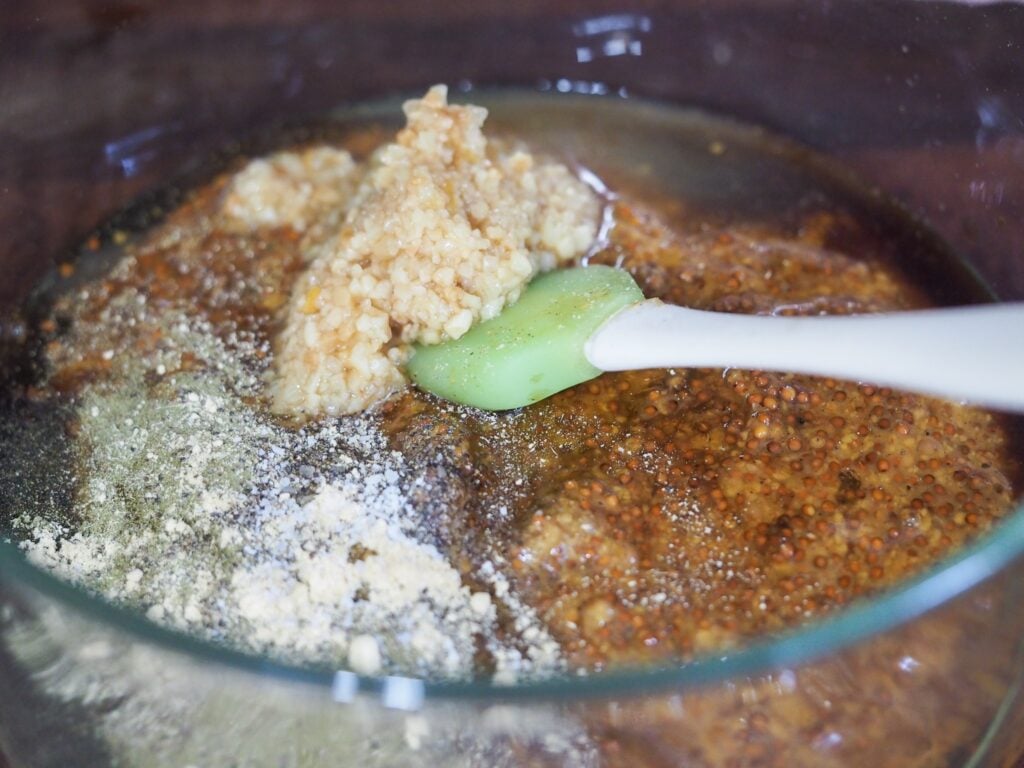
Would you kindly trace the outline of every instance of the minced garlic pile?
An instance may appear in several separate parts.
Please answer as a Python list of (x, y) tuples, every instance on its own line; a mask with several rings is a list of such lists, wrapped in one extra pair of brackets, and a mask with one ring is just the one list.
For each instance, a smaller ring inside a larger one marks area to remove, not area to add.
[[(434, 86), (424, 98), (406, 103), (407, 127), (374, 155), (349, 201), (336, 233), (314, 245), (311, 264), (293, 292), (277, 347), (271, 391), (273, 409), (279, 413), (313, 415), (359, 412), (406, 385), (401, 368), (408, 359), (414, 342), (432, 344), (462, 336), (475, 321), (491, 318), (515, 298), (534, 274), (581, 256), (596, 238), (600, 208), (596, 195), (563, 165), (534, 159), (529, 153), (487, 140), (481, 130), (487, 110), (476, 106), (449, 106), (445, 86)], [(339, 162), (339, 189), (349, 187), (353, 171)], [(304, 212), (319, 208), (302, 204)]]

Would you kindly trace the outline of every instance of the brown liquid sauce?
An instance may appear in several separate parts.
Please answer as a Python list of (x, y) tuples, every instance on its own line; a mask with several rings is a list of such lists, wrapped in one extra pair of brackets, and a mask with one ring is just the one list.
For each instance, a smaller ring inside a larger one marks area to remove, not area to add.
[[(736, 370), (660, 370), (609, 374), (518, 412), (498, 416), (450, 406), (412, 389), (386, 405), (382, 414), (394, 444), (415, 461), (438, 464), (448, 496), (435, 502), (439, 531), (470, 574), (493, 558), (508, 557), (513, 584), (539, 612), (576, 666), (594, 668), (684, 658), (798, 625), (903, 580), (989, 528), (1010, 508), (1013, 467), (1001, 419), (982, 411), (904, 392), (812, 377)], [(800, 159), (763, 137), (691, 116), (686, 130), (667, 139), (648, 124), (630, 133), (652, 157), (628, 170), (607, 157), (581, 159), (617, 193), (609, 242), (590, 262), (621, 265), (634, 275), (647, 296), (694, 308), (754, 314), (848, 314), (925, 307), (937, 302), (978, 301), (979, 292), (940, 251), (928, 253), (917, 232), (892, 230), (891, 211), (865, 211), (864, 200), (844, 199), (798, 164), (777, 175), (779, 165)], [(732, 198), (720, 191), (680, 197), (673, 188), (688, 168), (656, 165), (657, 153), (695, 156), (704, 185), (734, 187)], [(534, 112), (528, 123), (563, 141), (569, 128)], [(934, 268), (924, 281), (915, 270), (923, 261)], [(759, 180), (770, 202), (757, 201)]]
[[(450, 404), (411, 389), (382, 405), (379, 419), (393, 446), (435, 483), (421, 500), (424, 527), (472, 584), (481, 569), (500, 565), (523, 602), (533, 607), (562, 647), (570, 667), (592, 670), (686, 658), (787, 630), (898, 583), (990, 529), (1011, 507), (1019, 464), (1006, 420), (984, 411), (885, 388), (804, 376), (740, 370), (660, 370), (609, 374), (520, 411), (490, 415)], [(850, 314), (984, 300), (985, 293), (940, 246), (895, 211), (827, 169), (819, 158), (753, 129), (694, 113), (612, 102), (504, 96), (482, 101), (493, 110), (489, 130), (508, 133), (596, 175), (608, 186), (611, 229), (590, 263), (619, 264), (634, 274), (646, 296), (700, 309), (757, 314)], [(94, 283), (84, 298), (65, 295), (37, 325), (47, 356), (55, 363), (46, 386), (29, 394), (74, 396), (84, 383), (106, 376), (110, 366), (102, 352), (118, 340), (87, 341), (66, 332), (96, 322), (121, 290), (138, 289), (154, 308), (188, 303), (209, 320), (228, 346), (241, 337), (271, 343), (292, 284), (302, 269), (295, 233), (284, 228), (258, 237), (220, 232), (208, 222), (226, 178), (219, 176), (189, 191), (184, 202), (151, 230), (138, 234), (109, 229), (85, 243), (85, 253), (129, 250), (134, 269)], [(325, 132), (360, 158), (390, 136), (390, 125), (371, 109)], [(130, 330), (130, 353), (144, 357), (162, 344), (160, 328)], [(68, 264), (57, 283), (75, 284), (77, 268)], [(249, 362), (254, 370), (266, 370), (268, 354), (260, 351)]]

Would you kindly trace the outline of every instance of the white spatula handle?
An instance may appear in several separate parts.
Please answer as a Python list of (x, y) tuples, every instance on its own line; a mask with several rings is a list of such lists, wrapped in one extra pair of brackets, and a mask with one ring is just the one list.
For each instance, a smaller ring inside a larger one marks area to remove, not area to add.
[(626, 309), (609, 319), (587, 342), (585, 353), (594, 366), (604, 371), (680, 367), (727, 367), (812, 374), (893, 387), (1010, 410), (1024, 411), (1024, 304), (1003, 304), (855, 316), (803, 317), (750, 316), (685, 309), (651, 300)]

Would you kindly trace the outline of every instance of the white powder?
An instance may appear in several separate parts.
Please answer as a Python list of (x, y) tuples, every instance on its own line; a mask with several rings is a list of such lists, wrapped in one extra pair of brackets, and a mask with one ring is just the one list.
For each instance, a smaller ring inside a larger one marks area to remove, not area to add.
[(375, 638), (370, 635), (358, 635), (352, 639), (349, 648), (348, 659), (350, 667), (355, 671), (361, 674), (370, 675), (376, 674), (381, 668), (381, 659), (379, 646)]
[(248, 625), (251, 642), (275, 653), (297, 653), (307, 657), (347, 657), (354, 669), (371, 674), (381, 667), (381, 654), (407, 669), (438, 671), (447, 676), (470, 673), (475, 636), (493, 632), (494, 610), (480, 614), (471, 608), (472, 594), (459, 575), (436, 548), (411, 537), (415, 514), (393, 484), (389, 484), (377, 466), (365, 474), (361, 468), (349, 481), (323, 486), (311, 500), (301, 505), (286, 499), (265, 506), (261, 535), (262, 550), (247, 558), (232, 574), (228, 603), (237, 606), (238, 619)]
[[(22, 520), (30, 535), (24, 545), (30, 560), (111, 599), (138, 607), (153, 621), (284, 660), (346, 665), (363, 674), (396, 671), (434, 677), (472, 676), (479, 644), (491, 654), (499, 683), (561, 668), (557, 647), (533, 613), (515, 602), (502, 575), (489, 568), (476, 575), (473, 589), (426, 536), (421, 515), (410, 500), (438, 495), (389, 448), (372, 414), (320, 422), (298, 430), (279, 425), (248, 404), (253, 376), (237, 376), (240, 360), (252, 357), (253, 349), (217, 344), (209, 325), (172, 314), (176, 341), (164, 359), (203, 355), (204, 371), (181, 371), (168, 365), (156, 385), (144, 373), (153, 369), (127, 354), (112, 358), (124, 370), (118, 386), (89, 385), (77, 406), (81, 480), (75, 506), (81, 521), (72, 526), (50, 518)], [(516, 617), (515, 626), (501, 633), (498, 626), (499, 605)], [(129, 301), (139, 320), (149, 311), (144, 303)]]

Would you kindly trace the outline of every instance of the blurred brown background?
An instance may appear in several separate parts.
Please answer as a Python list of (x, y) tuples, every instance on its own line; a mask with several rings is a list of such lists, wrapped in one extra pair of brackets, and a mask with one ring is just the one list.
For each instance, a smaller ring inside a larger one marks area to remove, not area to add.
[[(376, 95), (383, 89), (417, 89), (434, 81), (479, 84), (603, 83), (609, 90), (693, 104), (765, 124), (842, 158), (865, 178), (896, 194), (986, 271), (1004, 297), (1024, 298), (1023, 228), (1005, 226), (1024, 219), (1024, 189), (1004, 179), (1004, 171), (1024, 167), (1024, 6), (1011, 3), (969, 8), (968, 4), (901, 1), (716, 0), (712, 2), (483, 0), (453, 2), (206, 0), (100, 2), (96, 0), (12, 0), (0, 14), (0, 277), (0, 310), (13, 302), (83, 232), (138, 194), (227, 141), (280, 114), (311, 115), (341, 101)], [(450, 45), (450, 30), (471, 27), (477, 34), (471, 47)], [(599, 55), (613, 39), (637, 44), (629, 55)], [(669, 70), (660, 64), (668, 51), (679, 65)], [(58, 89), (70, 95), (64, 102), (47, 98)]]

